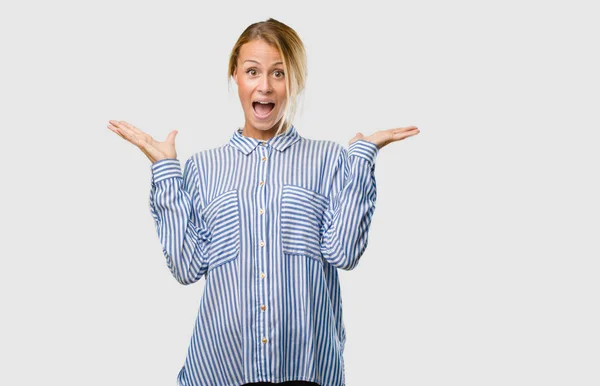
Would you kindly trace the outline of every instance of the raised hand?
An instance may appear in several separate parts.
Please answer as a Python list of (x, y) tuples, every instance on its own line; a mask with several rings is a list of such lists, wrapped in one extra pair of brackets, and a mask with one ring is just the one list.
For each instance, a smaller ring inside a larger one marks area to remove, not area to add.
[(177, 130), (174, 130), (168, 134), (166, 141), (162, 142), (156, 141), (153, 137), (134, 126), (124, 121), (120, 121), (110, 120), (107, 127), (124, 139), (138, 147), (147, 157), (152, 163), (167, 158), (177, 158), (177, 155), (175, 147), (175, 138), (178, 132)]
[(369, 136), (365, 136), (359, 132), (349, 141), (349, 145), (350, 144), (360, 139), (368, 141), (376, 144), (379, 149), (392, 142), (398, 141), (417, 134), (421, 131), (415, 126), (407, 126), (409, 127), (387, 129), (385, 130), (379, 130)]

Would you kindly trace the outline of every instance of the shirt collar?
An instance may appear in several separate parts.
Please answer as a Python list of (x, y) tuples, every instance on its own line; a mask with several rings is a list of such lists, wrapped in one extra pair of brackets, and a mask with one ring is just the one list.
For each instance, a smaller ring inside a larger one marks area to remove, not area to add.
[(265, 142), (277, 150), (282, 152), (301, 138), (294, 125), (291, 125), (285, 133), (276, 136), (266, 141), (260, 140), (242, 135), (243, 128), (237, 128), (234, 132), (229, 142), (229, 145), (247, 155), (253, 151), (260, 143)]

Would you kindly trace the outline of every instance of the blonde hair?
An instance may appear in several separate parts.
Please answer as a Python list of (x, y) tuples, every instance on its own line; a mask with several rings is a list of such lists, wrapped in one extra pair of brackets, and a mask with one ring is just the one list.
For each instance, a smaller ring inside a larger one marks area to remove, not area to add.
[(248, 26), (239, 37), (232, 50), (229, 57), (228, 80), (229, 84), (237, 67), (237, 63), (241, 47), (246, 43), (256, 40), (261, 39), (277, 49), (282, 59), (286, 82), (286, 93), (287, 99), (285, 112), (278, 129), (276, 135), (287, 131), (291, 125), (297, 110), (297, 100), (300, 93), (304, 90), (307, 74), (307, 64), (305, 48), (297, 33), (290, 27), (270, 17), (268, 20), (254, 23)]

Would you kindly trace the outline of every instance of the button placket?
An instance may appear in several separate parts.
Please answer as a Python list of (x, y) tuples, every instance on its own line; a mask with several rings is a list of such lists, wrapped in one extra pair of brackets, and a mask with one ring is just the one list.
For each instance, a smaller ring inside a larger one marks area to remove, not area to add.
[(257, 153), (260, 158), (258, 164), (258, 201), (258, 220), (259, 228), (257, 234), (258, 240), (258, 269), (259, 275), (258, 294), (259, 298), (256, 303), (259, 308), (259, 337), (261, 341), (261, 353), (267, 361), (267, 350), (266, 345), (269, 340), (268, 338), (270, 331), (267, 324), (268, 320), (266, 313), (269, 295), (268, 292), (267, 273), (268, 249), (270, 241), (265, 239), (267, 232), (266, 225), (265, 207), (267, 200), (267, 191), (268, 187), (266, 184), (268, 177), (268, 163), (270, 146), (265, 142), (261, 142), (257, 149)]

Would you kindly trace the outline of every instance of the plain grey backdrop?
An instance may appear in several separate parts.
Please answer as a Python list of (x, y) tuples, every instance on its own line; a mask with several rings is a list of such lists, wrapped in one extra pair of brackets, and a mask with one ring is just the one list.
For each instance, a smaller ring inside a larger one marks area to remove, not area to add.
[(305, 43), (308, 57), (308, 83), (295, 124), (302, 136), (345, 144), (359, 131), (366, 135), (380, 129), (417, 125), (421, 134), (381, 148), (376, 165), (378, 199), (366, 252), (356, 270), (341, 272), (347, 343), (345, 354), (347, 385), (600, 385), (599, 251), (598, 151), (600, 68), (597, 52), (600, 28), (589, 1), (430, 2), (363, 2), (360, 6), (342, 2), (148, 2), (120, 1), (7, 2), (0, 6), (2, 155), (2, 309), (0, 385), (173, 385), (184, 361), (205, 280), (190, 286), (179, 285), (168, 271), (149, 210), (150, 162), (142, 152), (106, 128), (108, 119), (125, 120), (163, 141), (172, 129), (179, 130), (176, 145), (181, 161), (201, 150), (223, 145), (244, 121), (235, 83), (227, 84), (227, 58), (238, 36), (251, 23), (273, 17), (293, 27)]

